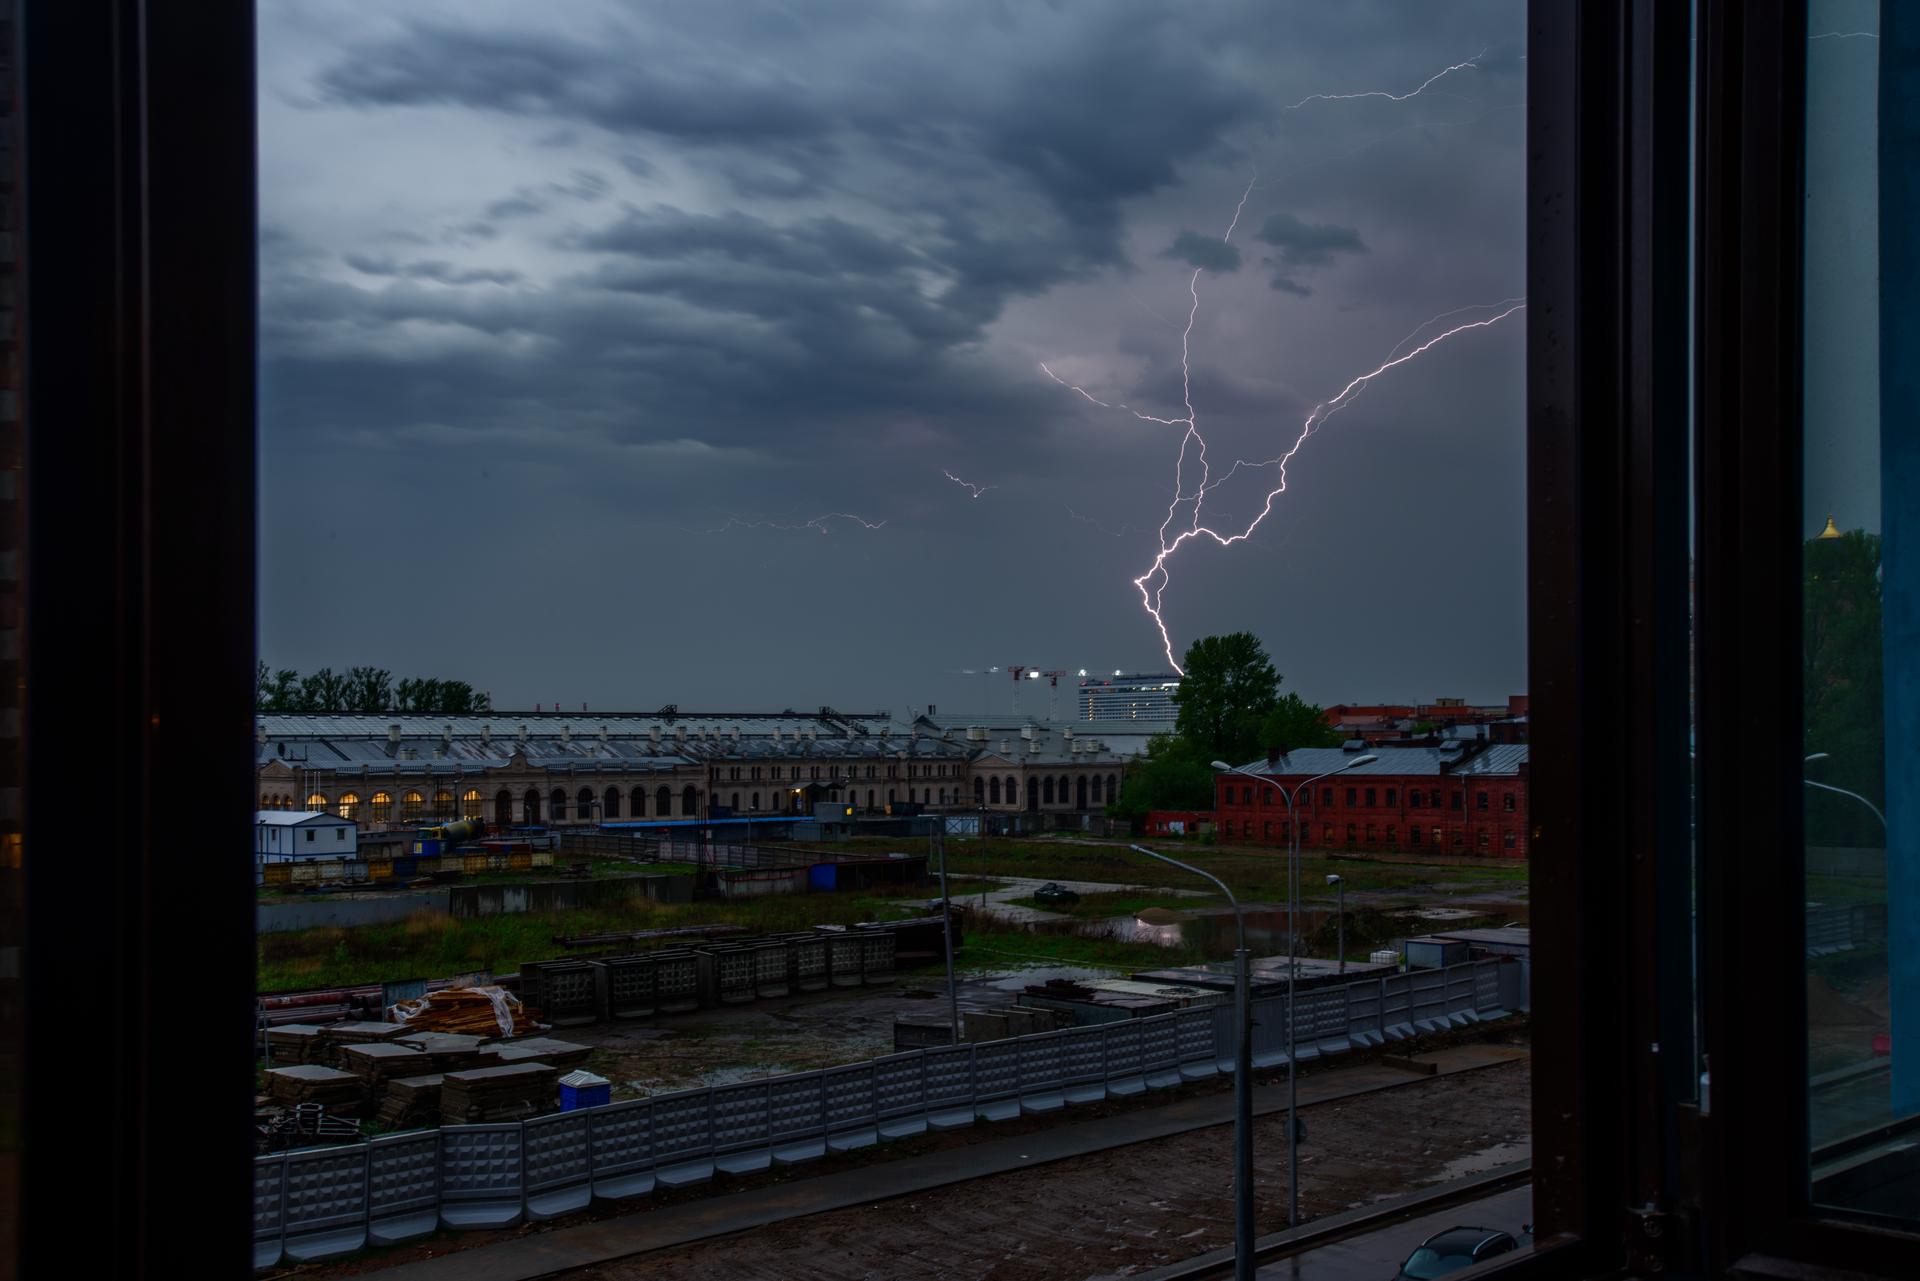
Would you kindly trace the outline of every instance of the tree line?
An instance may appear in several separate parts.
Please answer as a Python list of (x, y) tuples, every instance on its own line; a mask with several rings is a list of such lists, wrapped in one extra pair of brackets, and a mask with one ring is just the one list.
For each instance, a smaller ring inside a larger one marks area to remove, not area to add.
[(1175, 733), (1153, 738), (1144, 757), (1129, 768), (1118, 799), (1107, 808), (1110, 815), (1140, 822), (1149, 810), (1209, 810), (1213, 807), (1214, 759), (1241, 766), (1270, 752), (1339, 745), (1339, 734), (1324, 721), (1324, 708), (1304, 700), (1296, 693), (1280, 694), (1282, 680), (1256, 635), (1241, 632), (1199, 639), (1187, 651), (1181, 665), (1185, 673), (1174, 699), (1177, 708)]
[(304, 675), (293, 669), (272, 669), (262, 660), (257, 666), (256, 709), (263, 712), (318, 712), (460, 714), (491, 712), (490, 697), (473, 689), (469, 682), (431, 677), (407, 677), (395, 682), (389, 670), (360, 665), (338, 673), (329, 667)]

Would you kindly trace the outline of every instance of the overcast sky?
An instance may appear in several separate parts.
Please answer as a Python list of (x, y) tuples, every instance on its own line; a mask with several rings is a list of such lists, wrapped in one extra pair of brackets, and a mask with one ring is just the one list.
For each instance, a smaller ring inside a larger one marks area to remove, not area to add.
[[(1490, 315), (1524, 290), (1522, 0), (1159, 4), (1099, 2), (354, 3), (285, 1), (261, 7), (262, 656), (277, 666), (374, 665), (468, 679), (506, 706), (1007, 708), (1010, 681), (959, 675), (969, 667), (1164, 670), (1160, 638), (1131, 581), (1153, 564), (1184, 430), (1102, 407), (1046, 377), (1042, 363), (1092, 397), (1163, 419), (1183, 417), (1181, 339), (1198, 277), (1188, 385), (1214, 477), (1292, 446), (1307, 415), (1437, 314), (1471, 307), (1414, 336)], [(1319, 702), (1501, 696), (1524, 689), (1523, 313), (1446, 340), (1380, 378), (1305, 441), (1265, 522), (1230, 549), (1189, 541), (1171, 559), (1163, 612), (1177, 651), (1199, 635), (1247, 628), (1261, 635), (1290, 687)], [(1239, 533), (1274, 487), (1272, 467), (1243, 469), (1205, 499), (1208, 527)], [(1394, 101), (1447, 66), (1472, 59), (1416, 96)]]

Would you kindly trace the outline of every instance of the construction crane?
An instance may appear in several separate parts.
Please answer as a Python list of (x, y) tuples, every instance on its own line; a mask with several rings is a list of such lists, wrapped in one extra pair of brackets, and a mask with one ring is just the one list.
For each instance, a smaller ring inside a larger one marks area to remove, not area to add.
[(1013, 709), (1016, 715), (1019, 714), (1019, 683), (1023, 677), (1030, 679), (1049, 678), (1049, 721), (1057, 719), (1057, 694), (1059, 677), (1071, 675), (1067, 670), (1044, 670), (1033, 667), (1009, 665), (1007, 669), (1015, 682)]

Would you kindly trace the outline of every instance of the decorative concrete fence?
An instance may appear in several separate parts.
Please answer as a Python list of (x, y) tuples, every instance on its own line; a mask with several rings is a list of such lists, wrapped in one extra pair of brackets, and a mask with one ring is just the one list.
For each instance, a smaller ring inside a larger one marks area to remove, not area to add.
[[(337, 1256), (371, 1245), (392, 1245), (448, 1228), (505, 1228), (575, 1213), (597, 1200), (615, 1202), (710, 1180), (718, 1173), (746, 1174), (903, 1138), (1128, 1096), (1233, 1071), (1233, 1009), (1224, 1003), (1149, 1017), (979, 1043), (912, 1050), (842, 1067), (664, 1094), (506, 1124), (456, 1125), (256, 1158), (254, 1182), (255, 1265), (258, 1269)], [(1296, 999), (1297, 1052), (1300, 1062), (1503, 1016), (1518, 1005), (1519, 966), (1510, 960), (1491, 960), (1299, 992)], [(1254, 1002), (1254, 1063), (1265, 1069), (1288, 1061), (1285, 997)]]

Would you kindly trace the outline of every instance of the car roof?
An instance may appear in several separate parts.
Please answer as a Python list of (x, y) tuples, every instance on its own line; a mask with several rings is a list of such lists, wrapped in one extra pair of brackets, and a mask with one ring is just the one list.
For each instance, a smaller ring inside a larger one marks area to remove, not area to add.
[(1494, 1238), (1509, 1235), (1502, 1230), (1456, 1225), (1428, 1238), (1424, 1244), (1432, 1249), (1443, 1246), (1470, 1250)]

